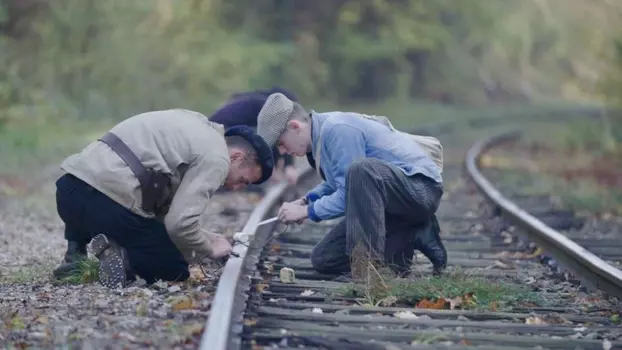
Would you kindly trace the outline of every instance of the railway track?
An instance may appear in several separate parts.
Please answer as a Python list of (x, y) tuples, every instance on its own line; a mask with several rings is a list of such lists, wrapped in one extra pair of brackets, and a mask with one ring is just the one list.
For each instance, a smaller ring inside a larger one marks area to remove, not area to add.
[[(454, 132), (461, 128), (433, 125), (416, 131), (436, 135), (445, 146), (444, 195), (438, 215), (445, 244), (449, 256), (448, 269), (443, 278), (431, 278), (431, 264), (418, 252), (411, 279), (403, 280), (382, 276), (380, 285), (361, 285), (336, 281), (332, 277), (319, 274), (312, 269), (309, 258), (313, 246), (335, 222), (315, 223), (308, 221), (301, 225), (274, 224), (255, 227), (258, 222), (275, 214), (281, 195), (300, 195), (319, 181), (314, 172), (307, 172), (297, 188), (289, 189), (282, 185), (271, 190), (250, 218), (241, 237), (249, 240), (235, 246), (236, 257), (230, 259), (223, 272), (201, 343), (202, 349), (218, 350), (231, 349), (445, 349), (622, 349), (622, 335), (616, 301), (601, 291), (586, 288), (541, 261), (533, 241), (553, 254), (563, 254), (563, 240), (541, 239), (548, 231), (528, 223), (509, 209), (512, 204), (503, 200), (478, 171), (476, 161), (480, 152), (492, 143), (478, 143), (466, 155), (464, 145), (468, 138), (462, 132), (458, 137)], [(564, 261), (583, 278), (615, 296), (621, 292), (622, 273), (610, 265), (593, 263), (593, 257), (577, 253), (586, 259), (581, 260), (569, 253)], [(295, 281), (281, 280), (279, 274), (282, 267), (295, 270)], [(520, 229), (499, 216), (500, 212), (522, 224)]]
[[(547, 229), (543, 227), (534, 234), (521, 237), (523, 241), (528, 238), (536, 242), (544, 249), (539, 259), (561, 274), (567, 274), (577, 271), (577, 276), (584, 285), (604, 290), (620, 298), (622, 285), (616, 276), (622, 263), (622, 237), (619, 231), (619, 227), (611, 226), (601, 220), (590, 220), (585, 217), (579, 216), (573, 211), (559, 208), (552, 200), (550, 195), (545, 193), (524, 193), (521, 188), (509, 183), (502, 181), (506, 171), (494, 169), (483, 169), (481, 174), (491, 181), (483, 186), (491, 187), (493, 182), (498, 185), (493, 196), (504, 195), (518, 207), (524, 209), (522, 216), (529, 215), (541, 221), (557, 232), (539, 232)], [(523, 134), (519, 132), (509, 132), (500, 134), (496, 137), (481, 141), (472, 148), (473, 154), (486, 155), (486, 151), (508, 142), (516, 142)], [(526, 177), (521, 179), (521, 184), (525, 187), (531, 186), (532, 179)], [(561, 246), (550, 243), (552, 239), (556, 242), (563, 241), (567, 244)], [(577, 264), (577, 259), (588, 258), (588, 260)], [(515, 217), (517, 213), (508, 213), (510, 217)], [(497, 210), (505, 210), (502, 206), (498, 206)], [(559, 234), (561, 237), (551, 237)], [(493, 202), (497, 202), (493, 197)]]

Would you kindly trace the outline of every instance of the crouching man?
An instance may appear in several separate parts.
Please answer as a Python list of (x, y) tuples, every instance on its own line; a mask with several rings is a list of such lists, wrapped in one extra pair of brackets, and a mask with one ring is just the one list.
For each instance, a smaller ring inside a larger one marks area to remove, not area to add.
[(282, 204), (278, 217), (285, 222), (300, 222), (306, 218), (317, 221), (345, 216), (313, 249), (311, 258), (314, 268), (320, 273), (341, 275), (358, 274), (351, 267), (351, 258), (355, 258), (354, 252), (361, 247), (372, 263), (389, 265), (396, 273), (404, 275), (409, 272), (415, 249), (419, 250), (432, 262), (435, 275), (446, 267), (447, 255), (439, 234), (440, 230), (435, 214), (443, 192), (440, 170), (423, 149), (406, 134), (397, 133), (381, 122), (367, 118), (357, 113), (332, 112), (326, 113), (306, 112), (302, 106), (277, 93), (269, 96), (258, 117), (258, 133), (270, 146), (278, 148), (280, 152), (300, 156), (312, 153), (316, 167), (324, 181), (298, 201)]
[(140, 114), (127, 119), (118, 124), (98, 140), (90, 144), (80, 152), (65, 159), (61, 166), (66, 173), (58, 179), (56, 197), (58, 214), (65, 224), (65, 239), (69, 242), (64, 260), (54, 273), (58, 279), (72, 273), (78, 260), (86, 257), (86, 246), (92, 241), (93, 252), (100, 261), (100, 283), (111, 288), (124, 286), (138, 275), (150, 284), (158, 280), (179, 281), (189, 278), (188, 265), (206, 258), (217, 259), (228, 256), (232, 248), (230, 242), (223, 236), (209, 232), (200, 227), (201, 217), (205, 212), (208, 201), (215, 191), (222, 186), (236, 191), (250, 184), (260, 184), (267, 180), (273, 172), (274, 162), (271, 149), (251, 128), (240, 126), (225, 130), (222, 125), (209, 121), (207, 117), (199, 113), (181, 109), (171, 109)]

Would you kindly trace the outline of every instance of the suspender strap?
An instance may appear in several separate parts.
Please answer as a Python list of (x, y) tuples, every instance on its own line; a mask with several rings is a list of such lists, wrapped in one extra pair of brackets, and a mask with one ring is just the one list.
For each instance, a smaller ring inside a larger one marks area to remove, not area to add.
[(99, 140), (105, 143), (122, 158), (132, 171), (140, 183), (142, 188), (147, 188), (149, 181), (149, 174), (138, 158), (121, 139), (111, 132), (108, 132), (103, 136)]

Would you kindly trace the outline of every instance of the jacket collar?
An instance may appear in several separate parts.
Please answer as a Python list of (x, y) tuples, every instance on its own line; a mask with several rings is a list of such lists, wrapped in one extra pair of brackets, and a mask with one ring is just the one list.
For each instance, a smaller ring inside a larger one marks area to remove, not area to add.
[(322, 127), (324, 123), (328, 118), (328, 116), (320, 113), (317, 113), (311, 109), (310, 113), (312, 122), (311, 125), (311, 141), (312, 139), (311, 151), (314, 158), (316, 154), (316, 148), (320, 133)]

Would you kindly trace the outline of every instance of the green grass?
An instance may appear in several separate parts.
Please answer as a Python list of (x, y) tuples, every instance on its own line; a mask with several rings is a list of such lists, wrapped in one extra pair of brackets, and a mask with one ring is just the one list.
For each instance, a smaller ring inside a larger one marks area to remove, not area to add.
[(67, 277), (61, 279), (57, 281), (57, 283), (66, 284), (86, 284), (93, 283), (98, 281), (99, 275), (99, 262), (97, 259), (89, 257), (89, 258), (79, 260), (76, 265), (76, 269)]
[[(440, 277), (402, 278), (385, 277), (385, 282), (388, 287), (380, 292), (371, 292), (372, 289), (363, 284), (353, 282), (346, 287), (339, 289), (336, 293), (342, 296), (360, 298), (364, 304), (389, 306), (387, 300), (392, 304), (414, 307), (424, 299), (432, 302), (442, 298), (447, 300), (462, 297), (463, 301), (455, 308), (468, 309), (477, 309), (481, 310), (490, 309), (500, 310), (507, 309), (527, 303), (543, 306), (546, 302), (535, 293), (517, 282), (507, 280), (491, 279), (469, 276), (466, 272), (454, 271)], [(376, 288), (372, 290), (378, 291), (380, 289)]]
[(32, 283), (43, 279), (47, 276), (48, 272), (44, 267), (40, 266), (23, 266), (17, 270), (11, 271), (1, 276), (0, 277), (0, 283), (5, 284), (23, 284)]
[[(494, 177), (495, 181), (504, 186), (519, 188), (522, 194), (536, 194), (549, 193), (555, 196), (559, 205), (564, 208), (595, 213), (622, 213), (622, 189), (599, 183), (596, 178), (583, 176), (567, 181), (562, 174), (571, 174), (577, 171), (596, 174), (606, 169), (611, 175), (620, 174), (622, 154), (622, 144), (618, 144), (618, 150), (606, 150), (603, 144), (603, 127), (598, 119), (574, 119), (563, 124), (544, 122), (524, 125), (524, 135), (516, 145), (492, 157), (503, 161), (502, 173)], [(535, 171), (513, 167), (513, 161), (519, 158), (524, 158), (536, 164), (540, 164), (544, 167)], [(622, 143), (622, 125), (615, 125), (611, 135)], [(536, 145), (543, 150), (532, 155), (526, 151)], [(597, 168), (591, 163), (600, 159), (600, 164)], [(605, 163), (611, 164), (603, 168)], [(496, 154), (494, 150), (490, 154)]]
[(114, 123), (109, 120), (89, 121), (59, 118), (53, 120), (40, 123), (29, 124), (23, 123), (7, 125), (0, 131), (0, 157), (3, 167), (0, 173), (21, 175), (50, 164), (57, 163), (70, 154), (78, 150), (99, 136)]
[(313, 109), (317, 112), (338, 110), (381, 115), (387, 116), (397, 128), (408, 128), (423, 124), (453, 121), (464, 121), (476, 118), (507, 118), (509, 122), (519, 122), (523, 117), (554, 110), (571, 110), (580, 106), (575, 103), (560, 101), (544, 101), (531, 104), (521, 103), (510, 103), (501, 105), (481, 106), (443, 105), (425, 101), (399, 100), (389, 100), (381, 104), (374, 104), (370, 105), (360, 104), (348, 106), (340, 106), (324, 103), (304, 105), (305, 107)]

